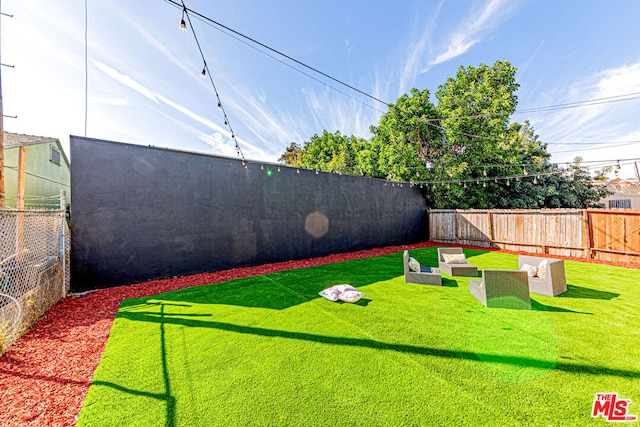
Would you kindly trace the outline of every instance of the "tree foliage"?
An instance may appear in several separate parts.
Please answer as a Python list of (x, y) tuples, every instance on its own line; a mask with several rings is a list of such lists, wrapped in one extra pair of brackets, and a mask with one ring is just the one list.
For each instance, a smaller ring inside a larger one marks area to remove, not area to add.
[(427, 89), (413, 89), (399, 98), (380, 119), (378, 126), (370, 126), (371, 140), (325, 131), (320, 135), (315, 135), (302, 145), (293, 141), (278, 160), (288, 165), (324, 171), (367, 176), (421, 184), (429, 206), (435, 208), (539, 208), (548, 207), (580, 208), (596, 206), (607, 191), (590, 185), (591, 177), (579, 158), (565, 170), (549, 163), (550, 155), (529, 121), (511, 123), (511, 117), (516, 110), (518, 85), (515, 78), (517, 69), (506, 61), (497, 61), (492, 66), (460, 67), (455, 75), (438, 87), (435, 105)]
[(326, 130), (320, 135), (314, 135), (302, 146), (293, 141), (278, 160), (291, 166), (328, 172), (334, 172), (355, 175), (363, 174), (361, 163), (359, 159), (363, 154), (363, 149), (367, 141), (359, 137), (343, 135), (339, 130), (332, 134)]

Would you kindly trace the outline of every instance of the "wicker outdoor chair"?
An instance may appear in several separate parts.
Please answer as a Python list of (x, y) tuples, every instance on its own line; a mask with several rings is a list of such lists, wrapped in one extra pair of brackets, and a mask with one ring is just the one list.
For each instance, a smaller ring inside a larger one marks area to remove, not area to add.
[(447, 263), (443, 255), (464, 255), (462, 248), (442, 247), (437, 249), (438, 253), (439, 265), (440, 270), (451, 276), (464, 276), (477, 277), (478, 272), (477, 267), (465, 261), (464, 263)]
[(482, 280), (469, 280), (469, 287), (470, 293), (484, 305), (491, 308), (530, 309), (531, 305), (528, 282), (528, 274), (524, 271), (502, 270), (483, 270), (482, 275)]
[(558, 259), (553, 259), (531, 256), (526, 256), (520, 255), (518, 258), (518, 265), (520, 270), (525, 263), (538, 268), (541, 261), (546, 260), (548, 263), (546, 273), (543, 278), (538, 276), (528, 277), (528, 281), (531, 292), (548, 296), (555, 296), (567, 291), (567, 287), (564, 263), (564, 260)]
[(442, 281), (439, 269), (429, 267), (420, 267), (421, 272), (411, 271), (409, 267), (409, 254), (406, 249), (403, 256), (404, 276), (405, 283), (427, 284), (431, 285), (442, 286)]

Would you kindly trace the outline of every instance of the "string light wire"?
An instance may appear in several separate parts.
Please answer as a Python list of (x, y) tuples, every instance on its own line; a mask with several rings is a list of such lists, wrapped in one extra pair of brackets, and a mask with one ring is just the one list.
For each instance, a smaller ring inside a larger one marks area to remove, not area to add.
[(202, 49), (190, 17), (190, 9), (188, 9), (182, 0), (182, 7), (183, 17), (180, 26), (184, 20), (184, 16), (186, 16), (189, 26), (193, 35), (204, 64), (201, 74), (203, 78), (208, 75), (211, 84), (217, 99), (217, 107), (222, 111), (224, 118), (224, 123), (229, 129), (231, 136), (231, 138), (234, 142), (237, 154), (242, 160), (243, 166), (246, 166), (246, 160), (238, 142), (223, 105), (218, 91), (213, 79), (212, 74), (209, 69)]
[[(310, 70), (361, 94), (387, 106), (388, 103), (353, 86), (349, 84), (300, 61), (259, 41), (237, 31), (191, 9), (187, 9), (188, 11), (201, 18), (210, 22), (215, 25), (266, 49), (297, 64), (302, 66)], [(173, 0), (163, 0), (169, 3), (179, 6), (177, 2)]]

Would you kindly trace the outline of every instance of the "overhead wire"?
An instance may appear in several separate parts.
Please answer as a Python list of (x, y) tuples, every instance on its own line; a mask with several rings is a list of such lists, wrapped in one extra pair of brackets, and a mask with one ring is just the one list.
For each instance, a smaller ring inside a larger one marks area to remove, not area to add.
[[(259, 49), (256, 45), (325, 77), (369, 98), (388, 106), (388, 103), (322, 71), (292, 57), (257, 40), (227, 26), (203, 14), (192, 9), (186, 8), (183, 0), (181, 5), (174, 0), (163, 0), (169, 4), (183, 9), (187, 16), (199, 49), (204, 61), (206, 69), (217, 96), (218, 95), (199, 43), (195, 34), (190, 16), (192, 13), (195, 18), (228, 36), (310, 78), (338, 92), (355, 100), (354, 97), (299, 69), (277, 57)], [(581, 107), (640, 99), (640, 92), (624, 94), (580, 101), (516, 110), (513, 114), (529, 113)], [(634, 144), (640, 141), (609, 142), (579, 142), (573, 143), (561, 142), (545, 144), (574, 145), (596, 145), (616, 143), (618, 144), (592, 148), (584, 148), (578, 151), (586, 151), (594, 149), (610, 148), (625, 145)], [(466, 116), (448, 117), (447, 119), (484, 118), (491, 118), (499, 115), (478, 114)], [(494, 138), (462, 132), (458, 132), (469, 137), (498, 141), (507, 141), (503, 138)], [(444, 132), (445, 128), (429, 123), (433, 121), (441, 121), (445, 119), (425, 119), (426, 123)], [(364, 105), (383, 113), (385, 113), (369, 104), (359, 101)], [(574, 152), (579, 150), (558, 151), (556, 154)]]
[[(320, 70), (290, 56), (257, 40), (227, 26), (203, 14), (192, 9), (186, 9), (190, 12), (199, 20), (242, 43), (308, 77), (344, 95), (355, 99), (350, 95), (296, 68), (282, 60), (259, 49), (253, 45), (259, 46), (308, 69), (334, 81), (361, 94), (388, 106), (388, 102), (382, 100)], [(513, 114), (537, 112), (602, 104), (640, 99), (640, 91), (631, 93), (585, 100), (552, 105), (516, 110)], [(489, 118), (499, 116), (503, 114), (478, 114), (465, 116), (449, 117), (445, 119), (427, 119), (427, 121), (433, 121), (452, 120), (472, 118)], [(182, 7), (176, 0), (163, 0), (167, 3), (177, 7)], [(363, 104), (384, 114), (384, 111), (377, 109), (369, 104), (363, 103)], [(249, 43), (241, 39), (249, 41)]]
[[(357, 102), (382, 114), (386, 112), (339, 89), (324, 81), (323, 81), (283, 60), (262, 50), (257, 47), (227, 31), (223, 28), (217, 26), (199, 14), (194, 16), (194, 18), (216, 30), (230, 37), (252, 49), (253, 49), (260, 53), (305, 76), (325, 86), (334, 91), (352, 99)], [(173, 6), (175, 6), (175, 2), (171, 0), (163, 0)], [(300, 62), (295, 60), (294, 60), (296, 62)]]
[[(306, 64), (288, 55), (265, 44), (259, 41), (216, 21), (211, 18), (191, 9), (187, 9), (192, 13), (211, 23), (237, 35), (281, 56), (291, 61), (340, 84), (346, 87), (387, 106), (389, 103), (365, 92), (343, 81), (323, 72), (316, 68)], [(170, 3), (177, 5), (179, 4), (174, 0), (163, 0)]]
[[(571, 142), (545, 142), (544, 144), (551, 145), (599, 145), (598, 147), (588, 148), (582, 148), (574, 150), (554, 151), (548, 154), (555, 154), (590, 151), (598, 149), (611, 148), (635, 144), (640, 143), (640, 140), (633, 140), (631, 141), (614, 141), (592, 142), (579, 142), (575, 143)], [(510, 140), (506, 138), (496, 138), (459, 131), (455, 131), (455, 133), (472, 138), (483, 140), (499, 142), (509, 142)], [(430, 123), (430, 120), (425, 119), (424, 122), (428, 125), (444, 132), (454, 132), (443, 127)], [(610, 145), (603, 146), (603, 144), (608, 144)]]
[(212, 74), (209, 69), (202, 49), (189, 14), (189, 10), (186, 6), (183, 0), (182, 1), (182, 6), (183, 18), (180, 25), (184, 28), (184, 18), (186, 15), (190, 28), (195, 40), (203, 62), (202, 78), (207, 74), (217, 99), (217, 107), (222, 111), (224, 118), (224, 123), (229, 129), (231, 137), (235, 144), (235, 148), (238, 155), (242, 159), (242, 163), (246, 166), (246, 160), (238, 142), (221, 100), (219, 93), (213, 79)]

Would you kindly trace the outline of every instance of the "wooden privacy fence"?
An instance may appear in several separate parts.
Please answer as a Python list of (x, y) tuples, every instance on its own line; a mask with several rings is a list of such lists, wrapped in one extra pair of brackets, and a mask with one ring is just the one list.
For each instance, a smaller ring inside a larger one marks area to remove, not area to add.
[(640, 263), (640, 210), (618, 209), (553, 209), (531, 210), (438, 210), (429, 210), (429, 239), (438, 242), (485, 247), (495, 247), (507, 250), (575, 257), (617, 262)]

